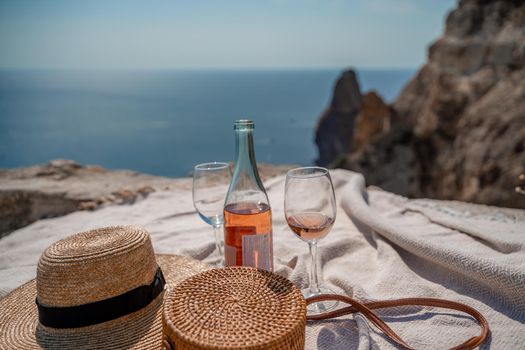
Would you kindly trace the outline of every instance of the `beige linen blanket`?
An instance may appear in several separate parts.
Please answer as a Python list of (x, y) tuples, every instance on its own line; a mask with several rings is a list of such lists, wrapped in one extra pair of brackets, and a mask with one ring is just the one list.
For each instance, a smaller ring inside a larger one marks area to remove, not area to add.
[[(350, 295), (363, 301), (423, 296), (449, 299), (467, 304), (477, 309), (488, 319), (493, 335), (482, 347), (497, 349), (525, 348), (525, 211), (498, 208), (455, 202), (420, 199), (411, 200), (374, 188), (366, 188), (362, 175), (342, 170), (331, 171), (338, 201), (337, 218), (333, 229), (320, 244), (320, 260), (325, 282), (339, 293)], [(63, 217), (39, 221), (0, 240), (0, 297), (35, 276), (36, 264), (43, 249), (53, 242), (74, 233), (106, 225), (142, 225), (150, 232), (156, 252), (191, 256), (209, 262), (216, 261), (212, 229), (200, 220), (193, 209), (190, 179), (186, 189), (154, 193), (144, 200), (129, 206), (109, 206), (94, 212), (77, 212)], [(479, 328), (471, 317), (448, 310), (412, 307), (380, 311), (383, 319), (414, 348), (445, 349), (479, 333)], [(394, 344), (357, 314), (339, 319), (307, 324), (306, 349), (382, 349), (395, 348)], [(285, 222), (283, 211), (284, 177), (278, 177), (266, 182), (273, 212), (275, 266), (278, 273), (286, 276), (299, 286), (307, 285), (308, 246), (292, 234)]]

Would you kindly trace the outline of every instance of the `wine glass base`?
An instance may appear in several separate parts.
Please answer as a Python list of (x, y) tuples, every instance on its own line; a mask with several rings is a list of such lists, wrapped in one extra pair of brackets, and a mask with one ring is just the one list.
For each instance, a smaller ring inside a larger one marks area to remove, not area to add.
[[(328, 301), (322, 301), (310, 304), (307, 307), (307, 314), (312, 315), (320, 314), (334, 309), (338, 306), (339, 302), (330, 300)], [(320, 287), (318, 293), (312, 293), (309, 288), (301, 290), (302, 293), (305, 299), (322, 294), (337, 294), (329, 288), (325, 287)]]

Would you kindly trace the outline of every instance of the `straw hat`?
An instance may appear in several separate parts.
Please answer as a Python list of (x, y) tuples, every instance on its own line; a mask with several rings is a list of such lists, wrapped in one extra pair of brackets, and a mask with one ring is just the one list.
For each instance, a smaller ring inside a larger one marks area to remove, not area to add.
[(170, 255), (155, 255), (148, 233), (140, 227), (120, 227), (103, 228), (77, 234), (53, 244), (44, 251), (38, 263), (37, 278), (16, 289), (0, 300), (0, 349), (158, 349), (162, 347), (162, 304), (166, 288), (170, 289), (186, 278), (208, 269), (207, 265), (192, 259)]

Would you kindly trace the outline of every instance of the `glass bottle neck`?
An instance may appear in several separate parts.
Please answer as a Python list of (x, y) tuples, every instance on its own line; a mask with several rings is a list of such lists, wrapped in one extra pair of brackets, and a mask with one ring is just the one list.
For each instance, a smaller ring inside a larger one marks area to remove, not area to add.
[(252, 129), (235, 130), (236, 140), (236, 145), (234, 177), (236, 177), (238, 181), (243, 182), (248, 185), (246, 182), (252, 182), (252, 186), (245, 186), (248, 187), (253, 187), (254, 184), (261, 189), (264, 189), (258, 173), (254, 149), (253, 138), (253, 133)]
[(251, 168), (256, 166), (255, 155), (254, 151), (253, 138), (253, 132), (250, 130), (236, 130), (236, 143), (235, 166), (237, 168), (241, 167), (246, 168)]

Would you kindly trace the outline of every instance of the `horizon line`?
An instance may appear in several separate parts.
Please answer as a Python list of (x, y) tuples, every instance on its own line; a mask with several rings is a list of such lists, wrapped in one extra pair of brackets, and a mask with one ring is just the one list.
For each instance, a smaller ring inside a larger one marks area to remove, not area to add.
[(380, 66), (350, 66), (323, 66), (301, 67), (289, 67), (285, 66), (279, 67), (263, 67), (259, 66), (249, 67), (215, 67), (211, 66), (207, 67), (7, 67), (9, 66), (1, 67), (0, 65), (0, 71), (14, 70), (25, 71), (79, 71), (165, 71), (309, 71), (332, 70), (339, 70), (343, 71), (350, 70), (418, 70), (422, 65), (416, 67)]

